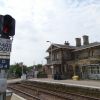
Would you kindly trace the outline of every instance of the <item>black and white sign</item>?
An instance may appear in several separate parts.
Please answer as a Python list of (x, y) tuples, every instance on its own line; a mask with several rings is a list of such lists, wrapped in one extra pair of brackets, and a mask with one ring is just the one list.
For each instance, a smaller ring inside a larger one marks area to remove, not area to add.
[(0, 52), (6, 52), (10, 53), (11, 51), (12, 44), (12, 40), (8, 39), (0, 38)]
[(0, 59), (0, 69), (8, 69), (10, 65), (10, 59)]

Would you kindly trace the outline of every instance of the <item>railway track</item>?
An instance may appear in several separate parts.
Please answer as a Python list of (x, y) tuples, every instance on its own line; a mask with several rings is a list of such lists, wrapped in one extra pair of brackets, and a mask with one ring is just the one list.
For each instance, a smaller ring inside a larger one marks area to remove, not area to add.
[(29, 98), (26, 100), (100, 100), (99, 98), (96, 98), (88, 96), (78, 94), (74, 93), (67, 92), (55, 91), (48, 90), (47, 88), (43, 88), (43, 87), (32, 84), (26, 83), (21, 82), (23, 83), (16, 84), (12, 84), (8, 85), (8, 89), (10, 89), (14, 91), (19, 91), (17, 92), (22, 93), (22, 95), (20, 96), (24, 97), (23, 94), (26, 96)]
[(10, 86), (8, 86), (8, 89), (12, 90), (13, 92), (26, 99), (27, 100), (42, 100), (36, 96), (30, 94), (18, 88)]
[[(30, 86), (28, 85), (26, 86), (26, 84), (23, 85), (23, 84), (18, 84), (16, 85), (16, 84), (11, 84), (11, 86), (8, 86), (8, 89), (14, 90), (15, 91), (17, 90), (20, 93), (20, 92), (30, 96), (33, 98), (35, 97), (35, 100), (73, 100), (73, 99), (69, 98), (68, 97), (65, 97), (65, 95), (64, 94), (62, 95), (62, 94), (58, 94), (59, 93), (53, 92), (53, 91), (44, 90), (36, 87), (32, 87), (31, 85)], [(48, 98), (49, 97), (50, 98), (51, 96), (53, 96), (52, 98), (56, 98), (56, 99), (45, 99), (45, 97), (42, 96), (43, 94), (47, 94), (45, 95), (46, 96), (46, 98)], [(23, 94), (22, 97), (24, 97)], [(33, 100), (33, 99), (30, 99), (30, 100)], [(27, 100), (29, 100), (28, 98)], [(42, 94), (42, 95), (41, 94)], [(32, 96), (33, 96), (33, 97)]]

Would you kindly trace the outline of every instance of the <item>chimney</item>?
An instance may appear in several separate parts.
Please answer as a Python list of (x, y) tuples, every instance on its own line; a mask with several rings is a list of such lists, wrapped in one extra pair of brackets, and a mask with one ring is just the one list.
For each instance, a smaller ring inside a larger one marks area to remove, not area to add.
[(81, 45), (81, 38), (75, 38), (76, 40), (76, 47), (82, 46)]
[(67, 41), (66, 43), (66, 40), (64, 44), (69, 46), (69, 42)]
[(83, 38), (83, 45), (88, 45), (89, 43), (89, 39), (87, 38), (90, 38), (86, 35), (84, 35)]

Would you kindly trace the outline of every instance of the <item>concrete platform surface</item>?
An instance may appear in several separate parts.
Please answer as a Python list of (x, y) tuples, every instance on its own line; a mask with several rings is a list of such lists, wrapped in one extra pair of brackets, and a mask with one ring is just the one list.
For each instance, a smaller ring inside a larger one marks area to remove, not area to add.
[(27, 100), (13, 93), (11, 99), (12, 100)]
[(11, 79), (7, 80), (7, 83), (14, 83), (22, 80), (20, 79), (22, 78), (17, 78), (19, 79)]

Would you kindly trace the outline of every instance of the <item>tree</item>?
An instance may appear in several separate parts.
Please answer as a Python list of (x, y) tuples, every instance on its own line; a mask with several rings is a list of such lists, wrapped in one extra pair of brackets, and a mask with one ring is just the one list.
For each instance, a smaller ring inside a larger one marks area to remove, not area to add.
[[(15, 64), (10, 66), (9, 70), (9, 74), (11, 74), (17, 77), (21, 77), (22, 73), (22, 66), (21, 68), (20, 63), (15, 63)], [(27, 73), (26, 72), (28, 69), (26, 65), (23, 65), (23, 73)]]

